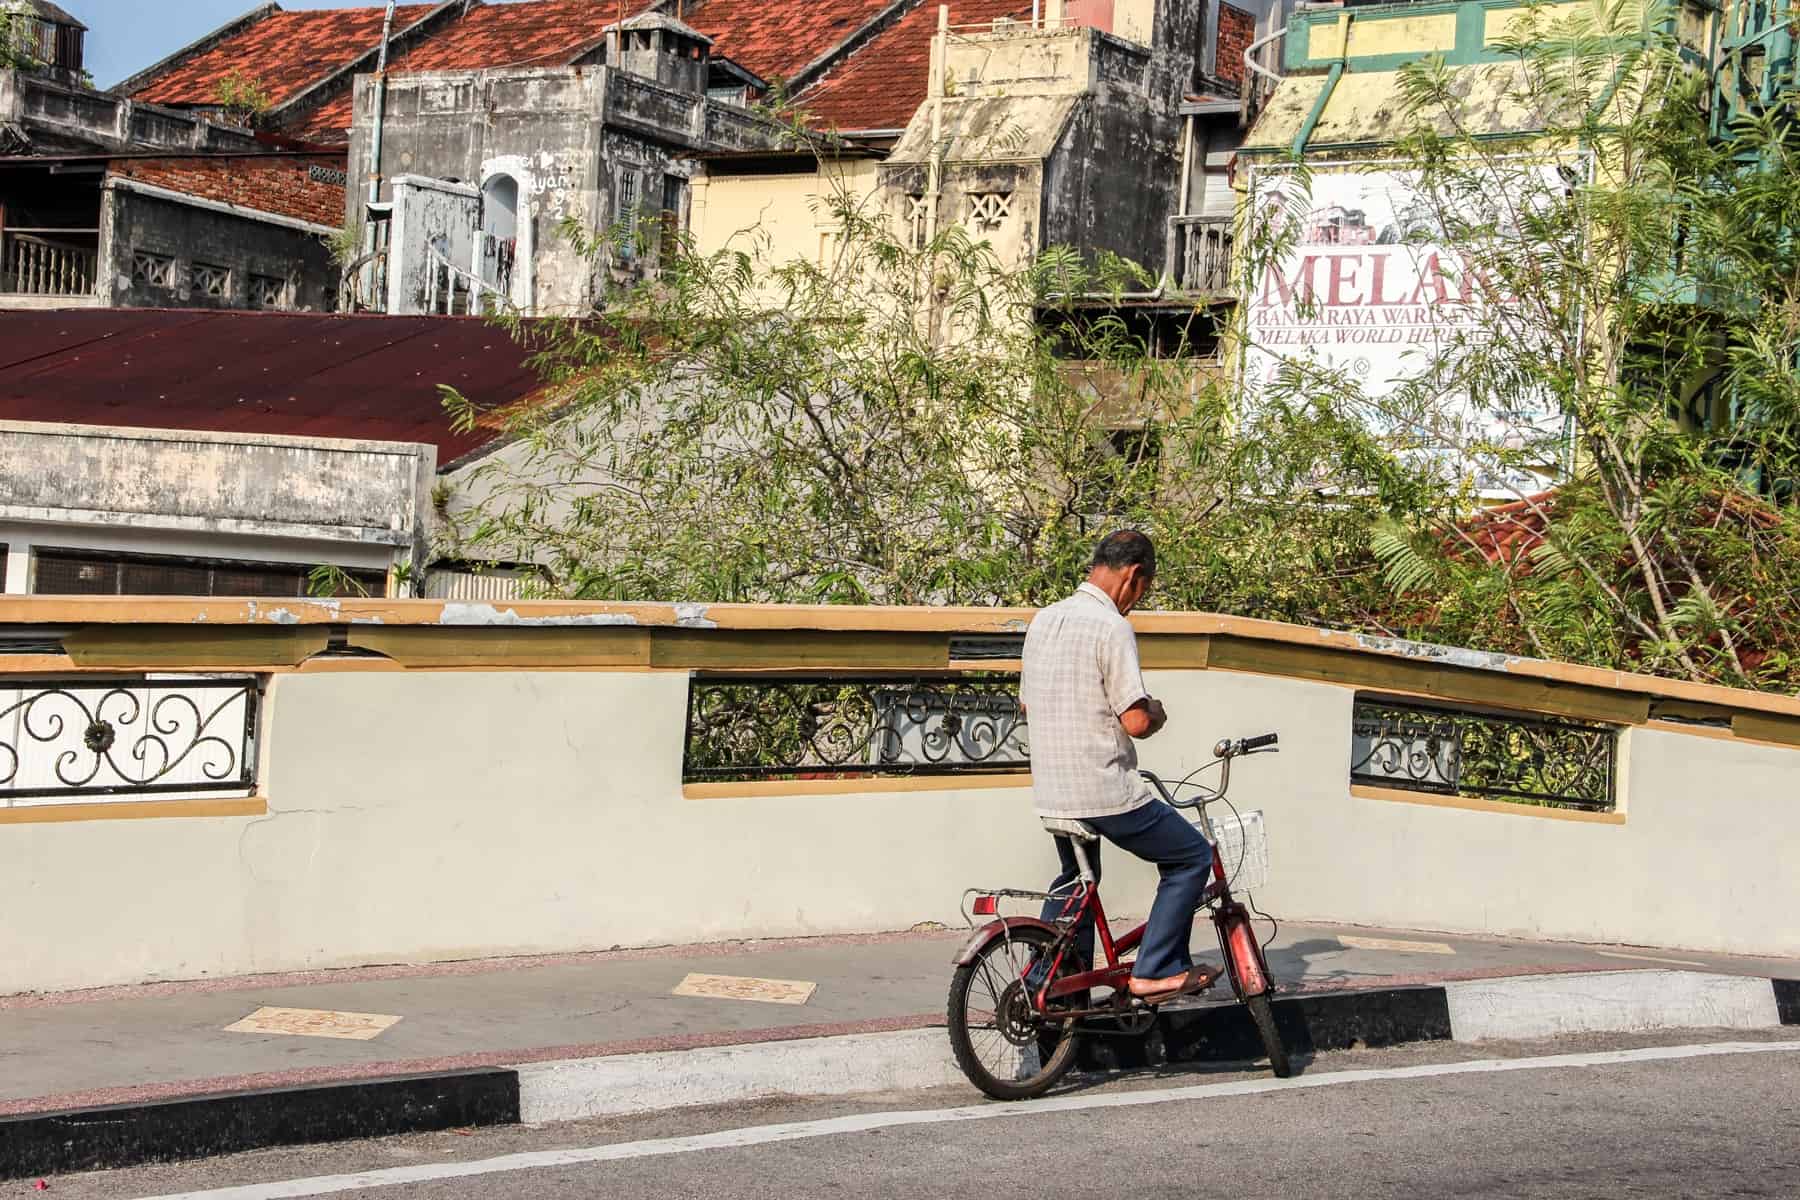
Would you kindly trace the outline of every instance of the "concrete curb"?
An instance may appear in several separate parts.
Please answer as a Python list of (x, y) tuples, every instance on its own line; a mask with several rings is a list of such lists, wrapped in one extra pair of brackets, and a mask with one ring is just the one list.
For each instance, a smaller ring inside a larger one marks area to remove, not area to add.
[[(453, 1071), (0, 1117), (0, 1180), (195, 1158), (253, 1149), (484, 1125), (549, 1122), (795, 1095), (837, 1095), (962, 1083), (940, 1027), (531, 1063), (516, 1067)], [(1800, 1024), (1800, 981), (1649, 970), (1547, 975), (1281, 996), (1273, 1005), (1278, 1027), (1294, 1055), (1419, 1041), (1541, 1037), (1559, 1034), (1715, 1027), (1748, 1029)], [(1089, 1072), (1255, 1059), (1262, 1051), (1245, 1009), (1233, 1003), (1167, 1010), (1144, 1038), (1085, 1038), (1080, 1065)]]

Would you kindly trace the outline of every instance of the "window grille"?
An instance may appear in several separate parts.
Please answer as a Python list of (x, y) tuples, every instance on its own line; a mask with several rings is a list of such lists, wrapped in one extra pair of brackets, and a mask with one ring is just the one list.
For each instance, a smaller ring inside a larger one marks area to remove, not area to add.
[(133, 250), (132, 278), (134, 283), (163, 288), (174, 288), (175, 261), (172, 257), (141, 250)]
[(345, 186), (348, 182), (348, 175), (346, 170), (327, 167), (319, 165), (310, 165), (308, 171), (309, 179), (315, 183), (340, 186)]
[(690, 685), (683, 777), (689, 781), (856, 777), (964, 773), (1022, 772), (1029, 769), (1028, 729), (1018, 701), (1018, 676), (970, 674), (944, 677), (840, 676), (698, 677)]
[(1355, 700), (1352, 722), (1351, 782), (1442, 795), (1461, 795), (1548, 807), (1611, 812), (1615, 807), (1617, 728), (1594, 723), (1363, 695)]
[(997, 230), (1010, 215), (1010, 192), (989, 192), (985, 193), (974, 193), (969, 196), (970, 206), (970, 223), (983, 232)]
[(190, 286), (194, 294), (214, 298), (227, 298), (230, 293), (230, 270), (226, 267), (196, 261), (191, 264), (190, 273)]
[(623, 261), (632, 261), (637, 255), (636, 237), (639, 200), (639, 176), (636, 170), (626, 170), (621, 174), (618, 220), (620, 231), (619, 258)]
[(0, 809), (46, 804), (254, 794), (256, 789), (256, 733), (261, 684), (255, 677), (183, 676), (8, 679), (0, 684)]
[[(35, 553), (33, 592), (39, 594), (300, 597), (310, 595), (312, 566), (304, 564), (236, 562), (227, 560), (193, 559), (44, 548)], [(386, 574), (378, 571), (350, 570), (345, 575), (371, 596), (383, 596), (386, 590)]]
[(249, 302), (252, 308), (267, 309), (282, 309), (287, 307), (288, 282), (285, 278), (258, 274), (251, 274), (249, 278)]

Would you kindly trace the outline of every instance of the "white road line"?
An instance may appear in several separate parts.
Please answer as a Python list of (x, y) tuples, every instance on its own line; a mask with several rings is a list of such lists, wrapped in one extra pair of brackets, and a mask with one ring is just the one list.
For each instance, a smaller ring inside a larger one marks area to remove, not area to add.
[(1198, 1099), (1451, 1075), (1609, 1066), (1735, 1054), (1800, 1052), (1800, 1042), (1729, 1042), (1511, 1059), (1494, 1059), (1382, 1069), (1323, 1073), (1280, 1080), (1272, 1078), (1174, 1088), (1062, 1097), (1010, 1104), (985, 1104), (914, 1111), (897, 1111), (733, 1129), (710, 1133), (571, 1149), (520, 1153), (472, 1162), (430, 1164), (171, 1194), (155, 1200), (274, 1200), (528, 1170), (662, 1156), (868, 1132), (877, 1129), (995, 1119), (1015, 1119), (1050, 1113), (1133, 1107)]
[(1602, 950), (1595, 950), (1596, 954), (1607, 957), (1678, 965), (1697, 966), (1705, 966), (1704, 962), (1621, 952), (1610, 952)]

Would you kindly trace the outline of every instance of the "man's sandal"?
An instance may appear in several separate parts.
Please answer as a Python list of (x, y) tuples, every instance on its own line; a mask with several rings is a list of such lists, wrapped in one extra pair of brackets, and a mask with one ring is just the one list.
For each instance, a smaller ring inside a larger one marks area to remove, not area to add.
[(1134, 976), (1128, 981), (1128, 990), (1134, 998), (1147, 1001), (1169, 999), (1177, 996), (1195, 994), (1213, 985), (1224, 972), (1221, 967), (1197, 966), (1179, 976), (1156, 980), (1141, 980)]

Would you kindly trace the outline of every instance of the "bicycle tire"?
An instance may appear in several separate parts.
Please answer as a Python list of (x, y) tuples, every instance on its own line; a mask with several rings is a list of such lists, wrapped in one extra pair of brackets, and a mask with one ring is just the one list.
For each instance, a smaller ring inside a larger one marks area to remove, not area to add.
[[(1033, 959), (1057, 939), (1045, 929), (1027, 927), (1012, 931), (1009, 938), (996, 938), (981, 949), (969, 964), (958, 967), (951, 980), (947, 1003), (947, 1025), (954, 1058), (964, 1074), (981, 1092), (997, 1100), (1027, 1100), (1045, 1094), (1074, 1064), (1079, 1036), (1070, 1024), (1037, 1024), (1018, 1004), (1030, 1005), (1017, 983)], [(997, 1046), (993, 1039), (1000, 1039), (1001, 1059), (991, 1064), (977, 1042), (976, 1030), (971, 1027), (971, 998), (983, 990), (992, 1003), (995, 1026), (981, 1028), (986, 1046)], [(1008, 1045), (1018, 1056), (1012, 1071), (1003, 1075), (1000, 1069)], [(1005, 1028), (1007, 1007), (1011, 1007), (1011, 1033)]]
[(1274, 1018), (1270, 995), (1266, 993), (1247, 998), (1245, 1002), (1267, 1054), (1272, 1072), (1277, 1078), (1289, 1078), (1292, 1072), (1290, 1060), (1285, 1046), (1282, 1041)]

